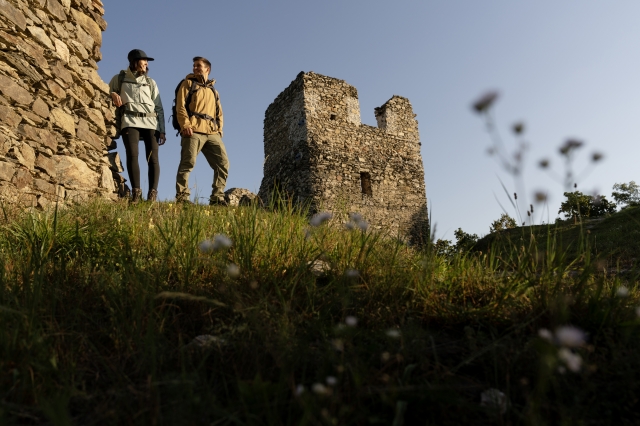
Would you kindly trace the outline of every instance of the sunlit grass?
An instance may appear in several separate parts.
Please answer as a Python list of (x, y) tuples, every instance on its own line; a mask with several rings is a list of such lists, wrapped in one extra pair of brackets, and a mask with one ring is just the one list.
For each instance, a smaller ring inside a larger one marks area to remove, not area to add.
[[(440, 258), (427, 247), (420, 252), (396, 239), (369, 231), (362, 218), (352, 217), (347, 227), (337, 217), (310, 221), (305, 212), (282, 202), (277, 208), (185, 206), (166, 203), (95, 203), (46, 212), (5, 210), (5, 219), (0, 234), (0, 419), (6, 423), (103, 424), (436, 424), (569, 424), (615, 417), (603, 408), (616, 406), (616, 418), (639, 420), (631, 402), (638, 396), (633, 376), (640, 366), (636, 308), (639, 303), (636, 282), (620, 275), (599, 273), (601, 255), (586, 236), (567, 249), (558, 227), (524, 238), (503, 239), (501, 247)], [(586, 332), (584, 344), (569, 346), (560, 337), (567, 325)], [(509, 401), (504, 411), (485, 401), (503, 394)]]

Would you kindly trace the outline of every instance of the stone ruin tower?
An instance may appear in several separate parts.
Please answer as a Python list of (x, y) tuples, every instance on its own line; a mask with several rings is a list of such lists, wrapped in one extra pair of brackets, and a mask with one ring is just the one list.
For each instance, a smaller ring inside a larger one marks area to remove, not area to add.
[(79, 201), (96, 196), (116, 198), (117, 185), (124, 179), (116, 172), (122, 169), (116, 154), (107, 155), (107, 147), (115, 130), (113, 123), (113, 112), (107, 86), (96, 72), (101, 57), (100, 48), (106, 23), (102, 17), (104, 10), (101, 0), (0, 0), (0, 202), (31, 206), (47, 207), (55, 202)]
[(259, 193), (262, 200), (268, 200), (275, 187), (298, 202), (309, 203), (313, 211), (321, 210), (361, 214), (373, 228), (418, 244), (425, 242), (429, 234), (423, 164), (420, 151), (418, 124), (408, 99), (395, 95), (375, 111), (378, 127), (361, 124), (357, 89), (344, 81), (311, 72), (301, 72), (267, 109), (264, 122), (264, 148), (265, 152), (264, 175)]

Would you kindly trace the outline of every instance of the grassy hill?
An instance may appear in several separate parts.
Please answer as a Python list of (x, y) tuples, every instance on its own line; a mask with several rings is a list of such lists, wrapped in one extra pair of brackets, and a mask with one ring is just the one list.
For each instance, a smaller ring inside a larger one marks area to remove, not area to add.
[(357, 219), (348, 231), (338, 219), (313, 227), (306, 216), (285, 204), (276, 209), (179, 206), (168, 203), (112, 204), (96, 202), (55, 212), (14, 211), (4, 206), (0, 242), (0, 424), (154, 424), (276, 425), (401, 424), (638, 424), (640, 344), (636, 307), (640, 304), (635, 280), (601, 272), (597, 259), (631, 264), (637, 250), (632, 242), (637, 212), (582, 226), (593, 232), (581, 240), (578, 227), (521, 229), (499, 236), (504, 245), (474, 254), (442, 259), (427, 249), (419, 252), (388, 236), (372, 233)]
[(492, 249), (500, 253), (511, 253), (515, 246), (531, 248), (535, 247), (540, 256), (550, 251), (572, 260), (580, 261), (581, 256), (590, 255), (590, 261), (595, 263), (599, 272), (613, 274), (621, 273), (628, 279), (636, 282), (640, 273), (637, 266), (640, 259), (640, 207), (630, 207), (609, 216), (598, 218), (583, 218), (579, 220), (568, 219), (555, 224), (513, 228), (490, 234), (482, 238), (474, 248), (475, 251), (488, 251)]

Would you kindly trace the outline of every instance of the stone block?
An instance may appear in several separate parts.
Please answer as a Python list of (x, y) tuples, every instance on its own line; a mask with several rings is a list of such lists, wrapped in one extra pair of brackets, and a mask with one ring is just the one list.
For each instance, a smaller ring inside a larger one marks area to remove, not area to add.
[(102, 41), (102, 37), (101, 30), (99, 26), (92, 18), (81, 12), (75, 9), (71, 9), (71, 13), (74, 19), (83, 29), (87, 31), (97, 45), (100, 46)]
[(54, 42), (55, 48), (55, 50), (58, 56), (64, 63), (68, 63), (70, 59), (70, 53), (68, 48), (66, 44), (63, 42), (57, 39), (52, 37)]
[(42, 179), (35, 179), (33, 183), (36, 190), (37, 191), (41, 193), (50, 194), (56, 194), (56, 185), (50, 183)]
[(16, 108), (17, 113), (22, 116), (23, 120), (27, 123), (37, 125), (41, 124), (43, 121), (43, 119), (29, 110), (24, 110), (21, 108)]
[(58, 144), (56, 136), (51, 132), (45, 129), (38, 129), (38, 133), (40, 137), (39, 141), (40, 141), (42, 145), (56, 153)]
[(87, 121), (83, 119), (79, 119), (77, 130), (77, 138), (89, 144), (99, 151), (103, 151), (104, 147), (102, 139), (94, 133), (90, 131)]
[(76, 26), (76, 38), (82, 45), (87, 51), (92, 51), (94, 44), (94, 40), (86, 31), (82, 29), (80, 25)]
[(95, 87), (101, 91), (106, 94), (109, 94), (109, 88), (108, 84), (104, 82), (100, 76), (98, 74), (96, 70), (92, 69), (88, 70), (86, 70), (86, 74), (89, 80)]
[(4, 105), (0, 105), (0, 122), (5, 123), (11, 127), (16, 127), (20, 123), (22, 119), (19, 115), (14, 112), (13, 108)]
[(60, 21), (64, 22), (67, 18), (67, 15), (62, 5), (56, 0), (46, 0), (46, 10), (48, 11)]
[(100, 179), (99, 186), (106, 189), (110, 192), (115, 192), (116, 189), (110, 168), (106, 165), (101, 166), (101, 175)]
[(11, 141), (9, 136), (0, 132), (0, 156), (5, 156), (11, 147)]
[(66, 83), (69, 85), (73, 84), (73, 77), (72, 75), (65, 67), (61, 62), (58, 62), (50, 68), (53, 70), (55, 76), (61, 79)]
[(0, 160), (0, 180), (9, 181), (11, 181), (15, 172), (16, 167), (11, 163), (3, 161)]
[(105, 121), (100, 110), (91, 108), (87, 108), (85, 111), (90, 121), (91, 122), (96, 125), (99, 130), (98, 135), (106, 135), (106, 130)]
[(78, 53), (83, 60), (85, 60), (89, 58), (89, 52), (84, 48), (82, 44), (74, 40), (70, 40), (73, 47)]
[(50, 112), (49, 108), (45, 102), (40, 98), (37, 98), (31, 106), (32, 111), (41, 117), (45, 118), (49, 118)]
[(55, 176), (60, 184), (64, 185), (68, 189), (95, 189), (98, 185), (99, 175), (90, 169), (85, 162), (77, 158), (61, 155), (56, 155), (53, 158), (56, 163), (56, 174)]
[(56, 162), (52, 159), (44, 155), (39, 154), (36, 159), (35, 163), (35, 167), (40, 170), (41, 170), (50, 176), (55, 177), (56, 169)]
[(59, 108), (55, 108), (51, 110), (51, 114), (50, 119), (52, 123), (71, 135), (75, 136), (75, 125), (74, 118), (69, 114)]
[(30, 170), (33, 170), (35, 162), (35, 151), (30, 145), (26, 143), (22, 143), (19, 149), (22, 159), (18, 161)]
[(43, 45), (47, 48), (51, 50), (55, 50), (54, 46), (50, 39), (42, 28), (34, 26), (28, 26), (27, 29), (34, 39), (36, 39), (39, 43)]
[(22, 168), (18, 168), (13, 178), (12, 182), (18, 189), (22, 189), (31, 185), (33, 181), (33, 177), (28, 170)]
[(25, 31), (27, 24), (26, 20), (23, 13), (14, 7), (11, 3), (6, 0), (0, 0), (0, 14), (6, 18), (11, 22), (17, 26), (21, 31)]
[(110, 169), (116, 172), (120, 173), (124, 171), (124, 170), (121, 159), (118, 152), (112, 152), (106, 155), (110, 165)]
[(54, 81), (53, 80), (49, 80), (48, 82), (47, 80), (47, 85), (51, 93), (58, 99), (62, 99), (66, 98), (67, 95), (65, 90), (58, 84)]
[(7, 97), (18, 103), (25, 105), (29, 105), (33, 102), (33, 98), (30, 92), (20, 86), (12, 79), (4, 75), (0, 74), (0, 91)]

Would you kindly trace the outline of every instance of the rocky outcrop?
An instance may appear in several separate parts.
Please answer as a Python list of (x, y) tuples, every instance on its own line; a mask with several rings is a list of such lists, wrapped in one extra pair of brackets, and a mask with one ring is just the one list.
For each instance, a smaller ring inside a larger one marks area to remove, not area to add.
[(97, 197), (115, 198), (117, 189), (106, 148), (115, 132), (111, 102), (108, 93), (108, 86), (97, 74), (102, 34), (107, 25), (102, 17), (104, 10), (101, 0), (0, 0), (0, 201), (27, 205), (44, 207), (54, 202), (72, 202)]
[(256, 199), (257, 195), (246, 189), (242, 188), (231, 188), (225, 192), (225, 199), (230, 206), (238, 206), (249, 205), (253, 203)]

